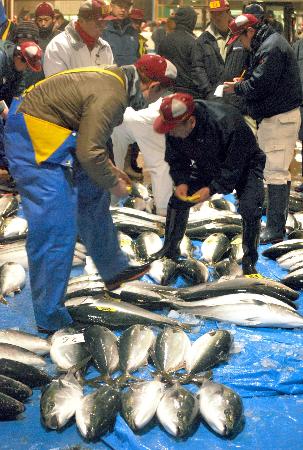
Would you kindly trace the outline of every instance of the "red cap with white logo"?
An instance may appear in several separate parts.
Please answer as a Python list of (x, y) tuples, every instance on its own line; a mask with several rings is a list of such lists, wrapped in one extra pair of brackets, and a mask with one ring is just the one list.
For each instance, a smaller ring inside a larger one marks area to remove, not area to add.
[(30, 41), (26, 41), (17, 46), (17, 50), (22, 56), (30, 69), (35, 72), (40, 72), (42, 69), (42, 65), (41, 61), (42, 57), (42, 49), (34, 42)]
[(177, 76), (177, 70), (175, 66), (168, 60), (161, 56), (157, 55), (147, 54), (138, 59), (134, 65), (141, 75), (149, 79), (154, 81), (158, 81), (162, 84), (170, 85), (173, 84)]
[(161, 104), (160, 109), (160, 115), (154, 122), (153, 127), (156, 132), (161, 134), (165, 134), (172, 130), (179, 124), (186, 121), (193, 113), (195, 109), (195, 105), (194, 100), (192, 95), (184, 93), (176, 93), (171, 95), (164, 98)]
[(230, 32), (231, 30), (232, 37), (228, 40), (227, 45), (229, 45), (236, 41), (239, 37), (242, 34), (249, 28), (254, 27), (255, 25), (260, 23), (260, 21), (257, 17), (252, 14), (243, 14), (238, 16), (230, 22), (229, 26)]

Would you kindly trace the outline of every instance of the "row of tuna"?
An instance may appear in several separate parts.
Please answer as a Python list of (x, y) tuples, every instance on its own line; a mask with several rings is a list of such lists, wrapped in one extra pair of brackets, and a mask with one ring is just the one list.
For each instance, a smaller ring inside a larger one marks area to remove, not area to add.
[(74, 320), (81, 323), (93, 323), (116, 328), (128, 326), (137, 323), (145, 325), (157, 324), (177, 325), (185, 329), (191, 329), (191, 323), (182, 323), (163, 314), (151, 311), (170, 308), (204, 319), (218, 320), (244, 326), (255, 327), (266, 327), (299, 328), (303, 327), (303, 318), (297, 311), (296, 300), (299, 296), (297, 292), (281, 283), (269, 279), (240, 277), (233, 280), (229, 280), (213, 283), (205, 283), (185, 288), (175, 288), (140, 282), (127, 283), (120, 289), (112, 293), (105, 290), (102, 281), (95, 276), (84, 276), (71, 281), (67, 289), (67, 298), (65, 304)]
[[(200, 413), (204, 421), (219, 435), (230, 436), (240, 431), (243, 420), (243, 407), (240, 397), (227, 386), (211, 381), (211, 373), (205, 371), (228, 359), (233, 341), (230, 332), (222, 330), (208, 332), (192, 343), (184, 332), (178, 328), (167, 327), (156, 336), (150, 327), (135, 325), (127, 329), (118, 340), (116, 335), (108, 329), (95, 324), (82, 330), (71, 328), (59, 331), (47, 340), (15, 330), (0, 330), (0, 416), (2, 420), (13, 418), (25, 410), (23, 403), (32, 393), (31, 388), (48, 384), (43, 391), (40, 402), (42, 422), (47, 428), (61, 430), (75, 414), (78, 429), (86, 440), (96, 440), (113, 427), (116, 415), (120, 411), (126, 422), (133, 431), (142, 430), (156, 415), (160, 424), (173, 436), (187, 436), (192, 430)], [(33, 352), (44, 356), (48, 351), (60, 370), (68, 371), (65, 375), (51, 381), (45, 372), (35, 367), (39, 360), (35, 361), (27, 356)], [(153, 380), (133, 378), (131, 374), (147, 363), (150, 356), (154, 362), (156, 369)], [(85, 380), (84, 368), (91, 358), (101, 377)], [(201, 386), (199, 391), (194, 393), (180, 385), (194, 381)], [(19, 355), (15, 353), (15, 343), (24, 346), (23, 362), (18, 361)], [(114, 379), (112, 375), (119, 368), (122, 374)], [(185, 367), (187, 372), (179, 373)]]

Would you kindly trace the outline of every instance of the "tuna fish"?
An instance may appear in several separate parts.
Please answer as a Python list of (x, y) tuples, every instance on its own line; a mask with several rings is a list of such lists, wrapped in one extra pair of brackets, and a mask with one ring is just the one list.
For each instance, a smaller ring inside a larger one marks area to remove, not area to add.
[(206, 265), (202, 262), (192, 258), (189, 258), (184, 260), (180, 260), (178, 263), (178, 270), (181, 276), (188, 280), (195, 285), (198, 284), (207, 282), (209, 275), (208, 269), (207, 269)]
[(19, 263), (8, 262), (3, 264), (0, 268), (0, 300), (7, 295), (12, 295), (16, 292), (20, 292), (23, 287), (25, 286), (26, 276), (24, 268)]
[(18, 381), (6, 376), (2, 375), (0, 375), (0, 392), (4, 394), (14, 398), (17, 400), (22, 402), (32, 395), (32, 389), (24, 384)]
[(200, 412), (205, 422), (217, 433), (222, 436), (231, 436), (240, 431), (243, 419), (243, 406), (240, 397), (231, 389), (223, 385), (209, 381), (205, 381), (202, 386), (199, 392), (198, 392)]
[(4, 220), (0, 227), (0, 241), (5, 241), (18, 239), (23, 238), (23, 239), (26, 237), (28, 225), (26, 220), (20, 217), (14, 216), (16, 217), (9, 217)]
[(83, 332), (72, 327), (68, 327), (62, 329), (58, 331), (52, 335), (51, 340), (50, 356), (52, 360), (57, 366), (61, 371), (67, 371), (74, 366), (79, 364), (87, 358), (90, 355), (85, 346), (85, 342)]
[(231, 246), (229, 239), (222, 233), (216, 233), (209, 236), (203, 243), (201, 247), (202, 256), (204, 260), (211, 264), (217, 263), (229, 250)]
[(197, 417), (199, 406), (196, 397), (187, 390), (179, 385), (175, 384), (165, 392), (159, 403), (156, 414), (159, 421), (168, 433), (176, 437), (184, 437), (189, 434)]
[(141, 233), (134, 243), (135, 244), (136, 252), (139, 257), (143, 259), (147, 259), (149, 257), (154, 253), (158, 252), (162, 247), (162, 242), (160, 238), (157, 233), (151, 232), (143, 232), (145, 233)]
[(173, 325), (173, 326), (177, 325), (186, 329), (190, 328), (190, 326), (169, 318), (165, 316), (148, 311), (145, 309), (125, 302), (101, 299), (98, 299), (98, 302), (93, 304), (83, 304), (79, 306), (68, 307), (69, 312), (73, 318), (81, 323), (85, 323), (98, 324), (118, 328), (130, 326), (135, 324), (148, 325)]
[(73, 417), (77, 409), (80, 405), (83, 395), (83, 389), (72, 373), (68, 373), (56, 380), (53, 380), (49, 386), (44, 391), (41, 397), (40, 404), (40, 408), (42, 421), (45, 427), (54, 430), (59, 430), (67, 424), (69, 420)]
[(214, 367), (219, 363), (228, 359), (233, 341), (231, 334), (225, 330), (212, 330), (199, 338), (193, 343), (186, 356), (186, 369), (190, 374), (194, 374), (206, 371)]
[(86, 346), (92, 356), (94, 364), (99, 372), (107, 378), (118, 369), (119, 363), (118, 340), (114, 333), (113, 333), (108, 329), (99, 325), (93, 325), (84, 330), (85, 347)]
[(38, 336), (32, 334), (17, 330), (13, 329), (0, 329), (0, 343), (4, 343), (8, 344), (17, 345), (30, 351), (38, 354), (43, 355), (49, 353), (50, 347), (50, 339), (44, 339)]
[(287, 286), (293, 289), (300, 290), (303, 288), (303, 268), (296, 269), (298, 270), (293, 271), (284, 277), (281, 281)]
[(120, 368), (123, 373), (127, 375), (141, 367), (147, 364), (149, 356), (155, 341), (155, 336), (152, 330), (146, 326), (140, 325), (134, 325), (124, 331), (120, 338), (119, 345), (119, 352)]
[(5, 195), (0, 196), (0, 217), (4, 217), (2, 218), (8, 217), (15, 214), (18, 210), (19, 206), (19, 203), (17, 197), (13, 195), (9, 194)]
[(141, 430), (143, 428), (153, 419), (164, 392), (165, 385), (156, 379), (152, 381), (148, 381), (136, 383), (133, 383), (126, 391), (122, 392), (121, 399), (122, 415), (127, 423), (133, 431)]
[(117, 414), (120, 408), (120, 392), (109, 386), (105, 385), (94, 392), (84, 397), (76, 411), (76, 420), (77, 426), (82, 436), (89, 441), (93, 441), (104, 435), (107, 431), (113, 427)]
[(291, 239), (293, 240), (283, 241), (273, 245), (266, 249), (262, 252), (262, 255), (271, 259), (276, 259), (284, 254), (294, 250), (303, 249), (303, 239)]
[(15, 418), (25, 410), (24, 404), (15, 399), (7, 395), (0, 392), (0, 420), (8, 420), (13, 419)]
[(153, 261), (149, 270), (148, 275), (157, 283), (164, 285), (168, 285), (173, 279), (177, 277), (177, 266), (176, 262), (171, 259), (167, 258), (161, 258), (163, 259)]
[(165, 327), (163, 331), (158, 334), (155, 345), (154, 358), (155, 366), (160, 372), (165, 374), (174, 372), (185, 367), (186, 356), (191, 348), (191, 343), (184, 331), (179, 328)]
[(0, 359), (4, 358), (5, 359), (9, 359), (20, 362), (26, 364), (36, 366), (45, 366), (46, 364), (45, 360), (40, 356), (26, 349), (12, 344), (0, 343)]
[(217, 306), (212, 306), (183, 309), (183, 312), (188, 312), (197, 316), (209, 319), (222, 321), (236, 324), (241, 326), (258, 327), (287, 328), (303, 328), (303, 317), (295, 311), (284, 307), (273, 304), (269, 304), (256, 300), (256, 301), (247, 303), (243, 302), (241, 303), (229, 304)]
[(40, 369), (28, 364), (23, 363), (9, 359), (2, 358), (0, 361), (0, 374), (14, 379), (19, 381), (32, 388), (37, 387), (43, 386), (50, 383), (51, 379), (49, 375), (45, 372)]

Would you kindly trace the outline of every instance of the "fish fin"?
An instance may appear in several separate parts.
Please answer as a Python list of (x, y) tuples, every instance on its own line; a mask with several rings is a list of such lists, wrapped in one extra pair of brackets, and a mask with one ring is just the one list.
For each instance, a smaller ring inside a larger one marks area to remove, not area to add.
[(262, 323), (261, 322), (259, 318), (257, 317), (249, 317), (245, 319), (247, 321), (251, 323), (258, 324)]
[(8, 303), (2, 295), (0, 295), (0, 303), (7, 305)]
[(77, 364), (76, 364), (69, 369), (69, 372), (74, 373), (74, 374), (80, 370), (81, 369), (85, 367), (90, 360), (91, 360), (92, 356), (88, 356), (82, 360)]

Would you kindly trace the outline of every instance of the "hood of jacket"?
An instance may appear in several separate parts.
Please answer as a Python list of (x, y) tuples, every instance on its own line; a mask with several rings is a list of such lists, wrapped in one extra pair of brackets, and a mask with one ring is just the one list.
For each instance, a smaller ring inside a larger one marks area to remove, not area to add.
[(276, 31), (270, 26), (266, 24), (262, 24), (258, 29), (257, 27), (257, 31), (253, 38), (251, 42), (251, 51), (255, 53), (264, 41), (270, 36), (274, 33), (276, 33)]
[(182, 7), (177, 9), (177, 11), (174, 17), (174, 21), (176, 22), (176, 28), (184, 28), (188, 31), (192, 33), (195, 27), (197, 20), (197, 14), (193, 8), (191, 7)]

